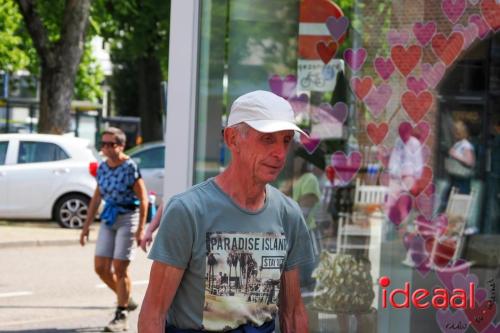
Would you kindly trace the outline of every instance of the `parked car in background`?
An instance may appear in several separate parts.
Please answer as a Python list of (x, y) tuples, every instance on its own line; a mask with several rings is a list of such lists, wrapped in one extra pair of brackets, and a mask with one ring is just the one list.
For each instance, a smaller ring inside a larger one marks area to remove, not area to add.
[(148, 192), (154, 192), (156, 195), (156, 205), (159, 205), (163, 196), (164, 171), (165, 163), (165, 146), (164, 142), (151, 142), (153, 143), (148, 143), (134, 147), (126, 152), (138, 165), (145, 183)]
[(0, 219), (54, 219), (64, 228), (80, 228), (85, 221), (90, 200), (96, 187), (95, 177), (100, 157), (91, 145), (88, 140), (67, 136), (40, 134), (0, 134)]

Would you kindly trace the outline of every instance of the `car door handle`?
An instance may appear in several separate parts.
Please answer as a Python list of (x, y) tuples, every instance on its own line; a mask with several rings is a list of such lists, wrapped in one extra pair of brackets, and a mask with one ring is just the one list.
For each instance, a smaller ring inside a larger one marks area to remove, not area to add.
[(69, 168), (59, 168), (61, 169), (57, 169), (53, 170), (53, 173), (57, 175), (60, 174), (69, 173), (70, 169), (69, 171)]

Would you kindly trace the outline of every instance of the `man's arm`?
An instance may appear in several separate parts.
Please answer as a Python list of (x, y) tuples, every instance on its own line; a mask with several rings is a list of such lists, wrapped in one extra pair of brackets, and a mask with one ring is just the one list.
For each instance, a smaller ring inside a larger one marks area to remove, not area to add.
[(300, 285), (299, 268), (297, 267), (289, 271), (286, 271), (282, 274), (281, 283), (279, 305), (279, 315), (281, 332), (286, 333), (292, 333), (308, 332), (308, 318), (306, 310), (301, 297)]
[(175, 295), (185, 270), (173, 266), (156, 261), (154, 261), (152, 265), (148, 287), (144, 298), (139, 316), (138, 327), (138, 331), (142, 333), (164, 333), (165, 329), (166, 315), (169, 308)]

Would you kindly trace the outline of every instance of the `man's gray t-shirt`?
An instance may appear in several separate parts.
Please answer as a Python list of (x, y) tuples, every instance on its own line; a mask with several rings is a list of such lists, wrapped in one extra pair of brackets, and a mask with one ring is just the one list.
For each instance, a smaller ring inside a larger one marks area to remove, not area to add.
[(278, 299), (281, 273), (313, 259), (311, 241), (304, 219), (297, 204), (270, 185), (266, 186), (266, 200), (263, 208), (256, 212), (247, 211), (239, 206), (226, 194), (220, 188), (212, 178), (172, 198), (167, 206), (149, 257), (151, 259), (184, 269), (185, 272), (168, 314), (167, 323), (183, 329), (201, 329), (209, 331), (222, 331), (235, 328), (246, 323), (259, 326), (273, 318), (278, 310)]

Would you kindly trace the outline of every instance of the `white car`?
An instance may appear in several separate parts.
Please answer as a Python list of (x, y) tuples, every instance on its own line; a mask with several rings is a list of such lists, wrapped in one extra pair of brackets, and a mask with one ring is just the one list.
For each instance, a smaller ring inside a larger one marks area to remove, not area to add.
[(137, 146), (127, 151), (126, 154), (130, 156), (138, 165), (148, 193), (154, 192), (156, 196), (156, 205), (159, 205), (163, 196), (164, 169), (165, 163), (165, 144), (162, 142), (152, 142)]
[(86, 139), (67, 136), (40, 134), (0, 134), (0, 219), (54, 219), (64, 228), (81, 228), (85, 220), (90, 200), (96, 187), (96, 181), (95, 177), (100, 157)]

